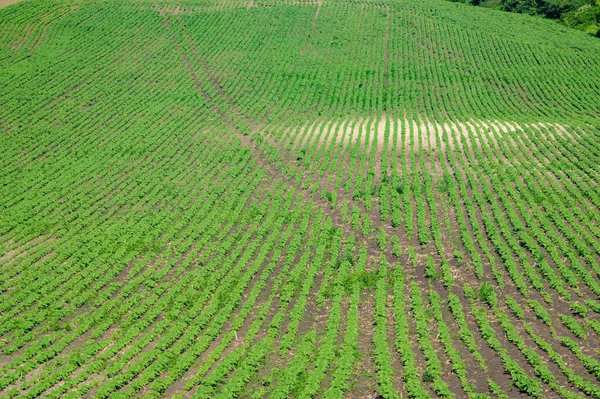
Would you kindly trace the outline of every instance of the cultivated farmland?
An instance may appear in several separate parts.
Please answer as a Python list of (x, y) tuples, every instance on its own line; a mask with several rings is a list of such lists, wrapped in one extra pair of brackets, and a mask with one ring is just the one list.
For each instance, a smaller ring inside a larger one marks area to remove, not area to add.
[(178, 0), (28, 0), (0, 9), (0, 398), (435, 398), (600, 398), (600, 40), (542, 19), (437, 0)]

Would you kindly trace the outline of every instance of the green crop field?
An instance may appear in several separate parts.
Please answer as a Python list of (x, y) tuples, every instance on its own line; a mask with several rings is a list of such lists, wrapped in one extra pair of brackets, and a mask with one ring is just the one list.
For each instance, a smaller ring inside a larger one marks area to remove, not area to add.
[(29, 0), (3, 0), (0, 17), (0, 397), (5, 398), (421, 398), (600, 398), (600, 40), (544, 19), (437, 0)]

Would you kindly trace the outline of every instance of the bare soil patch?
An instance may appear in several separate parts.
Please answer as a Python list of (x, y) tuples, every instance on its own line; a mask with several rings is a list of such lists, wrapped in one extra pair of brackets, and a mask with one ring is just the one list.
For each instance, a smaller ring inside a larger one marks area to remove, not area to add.
[(7, 7), (13, 4), (15, 4), (24, 0), (0, 0), (0, 9)]
[[(474, 145), (480, 146), (491, 145), (486, 131), (498, 127), (499, 133), (503, 135), (520, 134), (525, 134), (524, 128), (545, 126), (541, 123), (530, 123), (522, 126), (515, 122), (482, 121), (473, 119), (465, 122), (453, 121), (445, 121), (444, 124), (426, 119), (422, 120), (405, 120), (400, 130), (390, 129), (390, 135), (406, 134), (408, 129), (412, 129), (415, 139), (416, 149), (445, 151), (448, 144), (451, 150), (456, 150), (452, 136), (454, 135), (459, 143), (466, 143), (468, 148), (463, 148), (464, 151)], [(365, 117), (359, 116), (355, 118), (349, 117), (349, 124), (341, 120), (331, 126), (334, 131), (341, 130), (341, 134), (329, 134), (324, 139), (320, 140), (321, 144), (329, 144), (333, 141), (340, 144), (345, 148), (360, 141), (362, 145), (372, 145), (366, 142), (366, 134), (360, 128), (364, 121)], [(385, 134), (385, 127), (387, 116), (385, 112), (375, 121), (377, 146), (380, 153), (384, 144)], [(446, 131), (451, 137), (448, 143), (436, 139), (436, 133)], [(566, 134), (567, 126), (553, 124), (557, 131)], [(398, 124), (396, 120), (391, 120), (392, 125)], [(477, 139), (472, 143), (472, 138)]]

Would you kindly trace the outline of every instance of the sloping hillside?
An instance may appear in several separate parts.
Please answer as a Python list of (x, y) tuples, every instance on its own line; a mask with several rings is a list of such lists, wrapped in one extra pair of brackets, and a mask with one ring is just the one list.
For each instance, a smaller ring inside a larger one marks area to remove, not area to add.
[(155, 397), (194, 398), (486, 398), (600, 398), (600, 41), (549, 21), (436, 0), (368, 1), (247, 1), (29, 0), (0, 9), (0, 367), (0, 397), (95, 398)]

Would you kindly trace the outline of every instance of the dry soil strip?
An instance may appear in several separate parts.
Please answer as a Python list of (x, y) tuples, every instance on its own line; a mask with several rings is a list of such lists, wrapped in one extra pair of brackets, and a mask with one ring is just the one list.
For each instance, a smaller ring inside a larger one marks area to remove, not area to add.
[(23, 1), (24, 0), (0, 0), (0, 9), (4, 8), (16, 3)]
[(389, 4), (387, 7), (386, 5), (387, 19), (386, 32), (385, 45), (384, 68), (384, 86), (387, 86), (388, 82), (389, 68), (388, 70), (389, 53), (389, 49), (390, 27), (390, 9)]
[(301, 52), (300, 57), (301, 58), (304, 53), (314, 31), (314, 30), (316, 23), (322, 4), (322, 0), (317, 1), (317, 8), (309, 34), (303, 48)]

